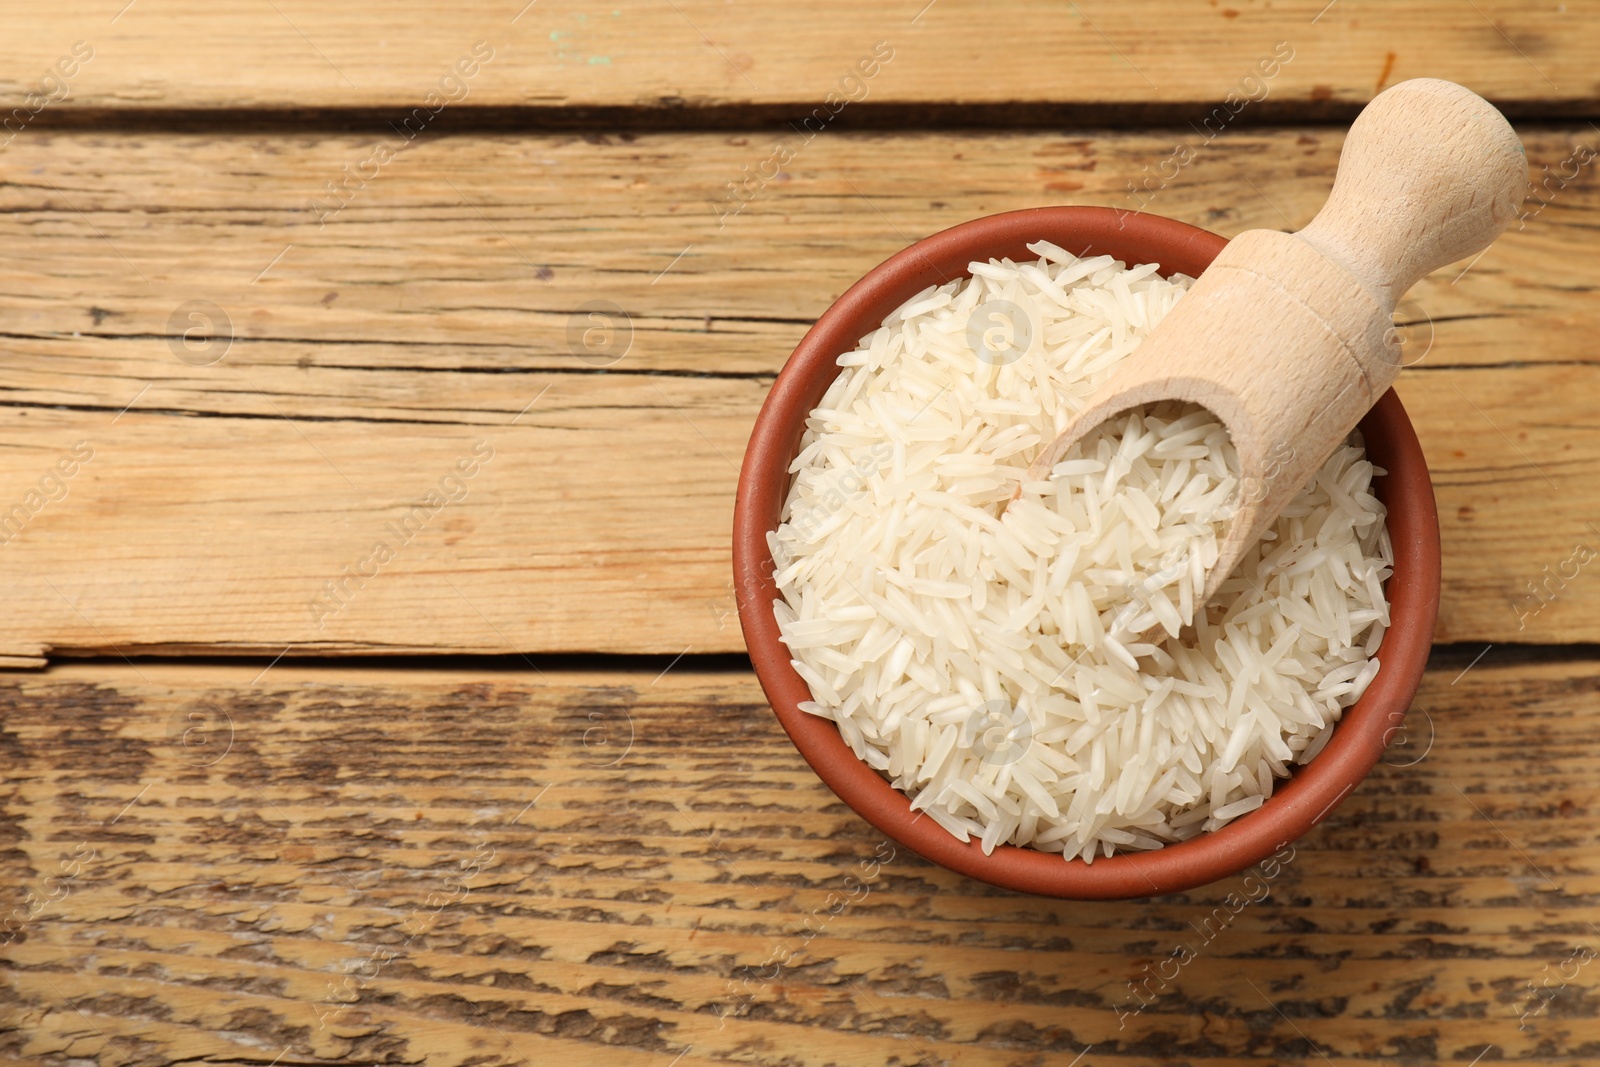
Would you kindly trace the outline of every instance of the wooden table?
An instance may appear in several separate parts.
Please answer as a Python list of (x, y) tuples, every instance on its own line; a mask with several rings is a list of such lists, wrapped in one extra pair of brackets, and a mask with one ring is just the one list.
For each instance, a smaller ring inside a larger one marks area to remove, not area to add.
[[(96, 0), (0, 7), (0, 345), (0, 536), (9, 608), (1, 619), (0, 1056), (9, 1064), (124, 1064), (967, 1065), (1600, 1062), (1600, 668), (1600, 576), (1584, 562), (1600, 542), (1599, 182), (1600, 8), (1494, 0), (1191, 0), (747, 4), (457, 0), (456, 4)], [(914, 239), (980, 214), (1054, 202), (1140, 206), (1221, 232), (1303, 226), (1328, 190), (1347, 120), (1382, 86), (1424, 74), (1459, 80), (1499, 103), (1524, 136), (1533, 182), (1523, 219), (1483, 257), (1426, 278), (1400, 309), (1411, 364), (1398, 385), (1432, 463), (1443, 525), (1445, 580), (1435, 655), (1401, 744), (1272, 877), (1266, 899), (1229, 911), (1240, 881), (1138, 903), (1078, 904), (1021, 897), (951, 875), (886, 842), (819, 784), (779, 730), (742, 655), (727, 558), (735, 473), (757, 405), (805, 327), (863, 271)]]

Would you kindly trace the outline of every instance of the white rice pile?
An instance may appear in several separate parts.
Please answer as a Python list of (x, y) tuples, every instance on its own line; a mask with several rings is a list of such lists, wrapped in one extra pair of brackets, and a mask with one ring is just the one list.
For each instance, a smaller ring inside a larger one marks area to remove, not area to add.
[(1207, 412), (1160, 405), (1092, 434), (1065, 456), (1048, 482), (1027, 483), (1026, 467), (1184, 292), (1191, 280), (1100, 257), (1082, 260), (1047, 242), (1036, 243), (1037, 263), (972, 262), (971, 276), (917, 294), (838, 362), (843, 369), (810, 418), (780, 526), (769, 538), (783, 600), (775, 605), (781, 631), (814, 698), (803, 709), (834, 721), (853, 750), (960, 840), (978, 837), (986, 851), (1006, 842), (1085, 858), (1186, 839), (1258, 808), (1293, 765), (1311, 760), (1378, 670), (1375, 652), (1389, 618), (1382, 587), (1393, 556), (1359, 437), (1337, 451), (1191, 626), (1186, 625), (1240, 490), (1238, 460), (1225, 432)]

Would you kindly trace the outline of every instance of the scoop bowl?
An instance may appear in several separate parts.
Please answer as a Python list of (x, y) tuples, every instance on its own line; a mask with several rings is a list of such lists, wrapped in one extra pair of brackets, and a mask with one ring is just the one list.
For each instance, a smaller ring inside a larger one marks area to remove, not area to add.
[(1346, 710), (1324, 750), (1280, 785), (1261, 807), (1218, 830), (1147, 852), (1124, 852), (1089, 863), (1030, 848), (1002, 845), (986, 856), (976, 840), (961, 842), (932, 820), (912, 811), (909, 798), (853, 754), (833, 723), (801, 711), (798, 704), (812, 698), (781, 639), (772, 604), (779, 596), (766, 534), (775, 529), (792, 480), (787, 468), (797, 454), (807, 417), (840, 371), (835, 361), (919, 290), (966, 275), (968, 262), (1000, 257), (1031, 261), (1026, 244), (1044, 239), (1080, 256), (1108, 254), (1130, 265), (1156, 262), (1162, 274), (1200, 275), (1228, 242), (1216, 234), (1164, 217), (1095, 207), (1048, 207), (1009, 212), (966, 222), (917, 242), (876, 267), (841, 296), (807, 333), (778, 376), (755, 422), (739, 479), (733, 531), (734, 578), (741, 626), (756, 674), (781, 724), (803, 757), (834, 792), (874, 827), (927, 860), (996, 886), (1042, 895), (1075, 899), (1124, 899), (1179, 892), (1228, 877), (1264, 860), (1320, 823), (1367, 775), (1400, 729), (1422, 677), (1432, 640), (1440, 586), (1439, 526), (1428, 468), (1411, 423), (1391, 389), (1360, 422), (1369, 460), (1388, 473), (1375, 479), (1375, 491), (1388, 510), (1387, 524), (1395, 556), (1393, 574), (1385, 585), (1392, 619), (1377, 654), (1382, 667), (1359, 701)]

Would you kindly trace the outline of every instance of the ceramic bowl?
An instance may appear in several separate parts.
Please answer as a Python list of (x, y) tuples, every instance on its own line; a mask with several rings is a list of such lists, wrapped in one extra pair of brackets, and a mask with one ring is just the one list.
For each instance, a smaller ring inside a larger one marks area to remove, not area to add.
[(1166, 217), (1091, 207), (1050, 207), (1004, 213), (970, 221), (921, 240), (870, 271), (823, 314), (787, 361), (756, 420), (739, 479), (734, 525), (733, 560), (741, 626), (755, 670), (774, 711), (803, 758), (841, 799), (883, 833), (932, 862), (991, 884), (1029, 893), (1076, 899), (1133, 898), (1182, 891), (1230, 876), (1262, 861), (1321, 822), (1369, 772), (1399, 728), (1418, 687), (1431, 646), (1440, 586), (1439, 530), (1431, 480), (1412, 425), (1394, 391), (1387, 392), (1360, 424), (1370, 460), (1388, 473), (1374, 481), (1377, 495), (1384, 501), (1395, 557), (1393, 574), (1386, 584), (1392, 622), (1377, 654), (1383, 666), (1360, 700), (1345, 712), (1323, 752), (1280, 785), (1262, 807), (1213, 832), (1151, 851), (1120, 853), (1090, 863), (1024, 847), (1000, 846), (986, 856), (975, 839), (964, 844), (933, 821), (913, 814), (908, 797), (852, 753), (833, 723), (798, 709), (811, 696), (781, 641), (773, 610), (777, 594), (766, 534), (776, 527), (807, 416), (839, 372), (835, 359), (877, 328), (888, 314), (922, 289), (966, 274), (968, 262), (998, 257), (1032, 261), (1025, 244), (1044, 238), (1077, 255), (1109, 254), (1130, 265), (1156, 262), (1161, 272), (1198, 276), (1227, 242), (1218, 235)]

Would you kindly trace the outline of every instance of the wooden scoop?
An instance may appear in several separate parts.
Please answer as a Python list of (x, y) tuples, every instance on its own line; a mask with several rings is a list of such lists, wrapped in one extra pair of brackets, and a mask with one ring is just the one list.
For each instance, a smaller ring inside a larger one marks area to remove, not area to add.
[(1399, 83), (1373, 99), (1355, 120), (1345, 141), (1331, 194), (1319, 214), (1299, 233), (1251, 229), (1234, 238), (1169, 313), (1030, 467), (1028, 479), (1042, 482), (1071, 445), (1104, 421), (1140, 405), (1163, 400), (1187, 401), (1212, 411), (1230, 433), (1243, 468), (1239, 503), (1195, 610), (1209, 598), (1390, 385), (1400, 369), (1400, 351), (1390, 322), (1396, 303), (1415, 282), (1431, 271), (1484, 250), (1516, 216), (1527, 180), (1527, 165), (1520, 142), (1499, 111), (1462, 86), (1432, 78)]

